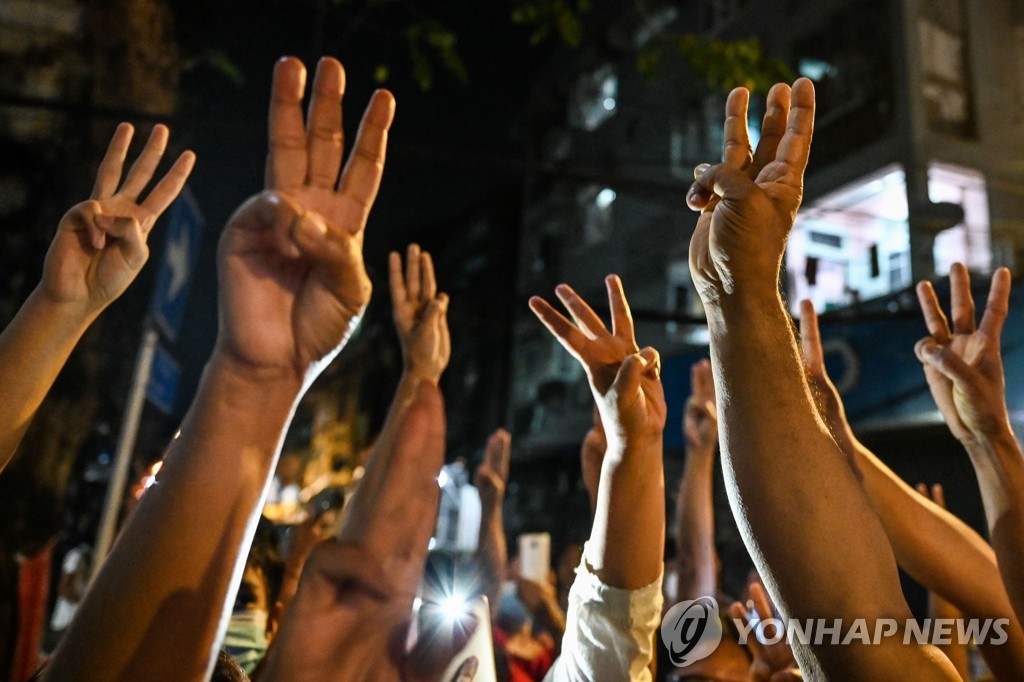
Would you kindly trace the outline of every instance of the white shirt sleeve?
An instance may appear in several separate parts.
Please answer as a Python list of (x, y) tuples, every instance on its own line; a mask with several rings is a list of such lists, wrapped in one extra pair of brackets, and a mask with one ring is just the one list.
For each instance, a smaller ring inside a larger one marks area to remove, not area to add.
[(577, 571), (577, 576), (570, 591), (565, 633), (561, 653), (543, 682), (648, 682), (652, 679), (648, 666), (653, 655), (654, 637), (661, 620), (663, 572), (653, 583), (633, 591), (614, 588), (604, 584), (588, 568), (584, 557)]

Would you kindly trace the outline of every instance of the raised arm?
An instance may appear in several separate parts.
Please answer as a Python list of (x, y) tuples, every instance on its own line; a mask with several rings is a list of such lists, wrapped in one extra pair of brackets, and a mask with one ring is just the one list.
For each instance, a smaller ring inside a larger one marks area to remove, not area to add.
[(571, 594), (562, 654), (549, 676), (550, 680), (588, 679), (593, 680), (650, 679), (651, 639), (660, 619), (665, 521), (662, 440), (666, 411), (660, 376), (660, 358), (654, 348), (637, 349), (629, 308), (619, 278), (611, 275), (606, 280), (613, 325), (610, 332), (586, 302), (565, 284), (555, 290), (575, 324), (538, 297), (530, 299), (530, 306), (544, 324), (586, 370), (607, 439), (607, 449), (602, 463), (592, 530)]
[(686, 445), (686, 456), (683, 476), (680, 481), (676, 499), (676, 548), (680, 566), (678, 599), (696, 599), (703, 596), (718, 596), (718, 560), (715, 548), (714, 534), (713, 479), (718, 438), (714, 386), (710, 361), (702, 360), (691, 366), (691, 393), (684, 410), (683, 432)]
[(335, 186), (341, 161), (341, 98), (345, 75), (339, 62), (325, 57), (318, 66), (307, 126), (301, 113), (306, 70), (296, 58), (281, 59), (275, 69), (270, 116), (266, 191), (247, 200), (228, 221), (219, 244), (219, 331), (215, 348), (178, 438), (171, 444), (157, 484), (142, 499), (92, 586), (45, 673), (46, 680), (207, 680), (227, 618), (227, 596), (236, 590), (281, 441), (301, 393), (343, 346), (371, 296), (362, 257), (363, 230), (381, 178), (386, 140), (395, 107), (390, 93), (377, 92), (366, 110), (352, 157)]
[(801, 345), (808, 378), (819, 404), (821, 414), (841, 450), (848, 458), (885, 530), (899, 565), (912, 577), (932, 592), (951, 602), (969, 618), (986, 619), (1008, 618), (1007, 642), (996, 645), (981, 641), (980, 647), (991, 669), (1001, 679), (1014, 680), (1024, 668), (1024, 636), (1001, 579), (995, 551), (976, 531), (927, 497), (918, 494), (856, 438), (848, 422), (840, 395), (826, 373), (817, 315), (810, 301), (802, 301), (800, 323)]
[(496, 616), (500, 600), (501, 587), (505, 577), (507, 558), (507, 543), (503, 523), (503, 503), (509, 475), (511, 444), (511, 435), (504, 429), (499, 428), (488, 439), (483, 460), (476, 469), (474, 483), (480, 494), (482, 510), (476, 555), (476, 565), (479, 572), (482, 593), (488, 597), (492, 615)]
[[(969, 664), (968, 648), (965, 643), (953, 638), (948, 644), (937, 644), (953, 664), (961, 678), (965, 682), (973, 682)], [(954, 621), (964, 618), (964, 613), (958, 608), (933, 590), (929, 590), (927, 600), (928, 618), (934, 622), (939, 619)], [(941, 508), (946, 509), (944, 490), (942, 484), (933, 484), (930, 490), (925, 483), (920, 483), (915, 488), (920, 495), (929, 499)], [(996, 674), (1001, 679), (1013, 679), (1012, 675), (1002, 675)], [(949, 552), (948, 557), (956, 556)], [(1023, 669), (1018, 666), (1017, 670)]]
[(1012, 430), (1005, 400), (1005, 387), (1000, 349), (1000, 335), (1008, 312), (1011, 278), (1008, 269), (1000, 268), (993, 276), (987, 304), (980, 323), (976, 322), (968, 272), (964, 264), (956, 263), (950, 273), (953, 328), (951, 332), (930, 282), (921, 282), (917, 291), (930, 335), (918, 342), (914, 350), (922, 363), (931, 392), (951, 431), (967, 450), (979, 481), (991, 538), (1005, 586), (1018, 619), (1024, 618), (1024, 456)]
[[(741, 532), (773, 599), (788, 618), (865, 618), (871, 630), (882, 617), (904, 621), (911, 616), (900, 588), (895, 561), (885, 533), (842, 454), (818, 416), (809, 391), (790, 321), (777, 287), (784, 250), (801, 199), (814, 119), (814, 91), (810, 80), (800, 79), (790, 88), (779, 83), (769, 92), (761, 140), (752, 157), (746, 125), (748, 93), (743, 88), (732, 91), (726, 105), (724, 163), (696, 169), (697, 185), (716, 196), (706, 205), (695, 191), (688, 196), (691, 205), (705, 205), (690, 244), (690, 270), (707, 312), (720, 419), (720, 442), (729, 499)], [(879, 646), (795, 644), (794, 652), (805, 675), (834, 679), (957, 679), (950, 663), (932, 646), (902, 646), (901, 639), (885, 638)]]
[[(268, 656), (261, 680), (357, 682), (363, 680), (432, 679), (465, 637), (468, 631), (423, 633), (418, 655), (407, 655), (404, 646), (436, 516), (439, 492), (436, 480), (444, 460), (445, 426), (443, 402), (437, 386), (450, 354), (445, 309), (435, 292), (425, 294), (408, 328), (398, 328), (406, 354), (405, 372), (368, 462), (359, 488), (348, 508), (338, 538), (320, 544), (306, 564), (293, 605)], [(392, 291), (397, 300), (408, 300), (396, 284), (419, 275), (409, 267), (403, 277), (400, 263), (392, 257)], [(421, 262), (418, 251), (410, 248), (410, 262)]]
[(122, 182), (123, 166), (134, 131), (129, 123), (121, 123), (116, 130), (98, 170), (91, 198), (72, 207), (62, 218), (45, 260), (42, 280), (0, 336), (0, 471), (5, 467), (15, 453), (31, 421), (76, 344), (98, 315), (127, 289), (148, 259), (147, 238), (157, 219), (180, 192), (194, 164), (195, 154), (186, 150), (143, 200), (140, 196), (150, 182), (166, 148), (169, 134), (167, 126), (155, 125), (146, 146)]

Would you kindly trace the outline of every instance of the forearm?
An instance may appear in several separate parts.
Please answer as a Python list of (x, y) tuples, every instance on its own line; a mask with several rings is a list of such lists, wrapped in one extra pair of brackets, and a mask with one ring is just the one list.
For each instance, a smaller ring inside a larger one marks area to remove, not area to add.
[(684, 473), (679, 486), (676, 504), (676, 549), (681, 571), (679, 595), (681, 599), (692, 599), (702, 596), (713, 596), (717, 594), (716, 563), (714, 539), (713, 491), (714, 451), (687, 451)]
[[(901, 593), (895, 560), (883, 529), (843, 456), (819, 417), (810, 395), (788, 315), (776, 291), (757, 297), (735, 294), (708, 307), (712, 357), (722, 422), (722, 456), (730, 500), (742, 534), (777, 603), (788, 618), (909, 618), (910, 614)], [(794, 647), (803, 667), (835, 671), (842, 669), (869, 671), (884, 657), (880, 654), (858, 662), (863, 647), (843, 647), (829, 650)], [(842, 558), (856, 556), (857, 563)], [(925, 666), (924, 659), (912, 659)]]
[(838, 441), (853, 459), (862, 478), (862, 485), (885, 530), (899, 564), (909, 575), (938, 596), (947, 600), (968, 618), (985, 619), (1009, 619), (1007, 643), (999, 646), (983, 646), (982, 651), (990, 667), (999, 679), (1013, 679), (1017, 671), (1024, 668), (1024, 633), (1016, 617), (1001, 576), (995, 552), (979, 534), (958, 518), (912, 489), (868, 449), (852, 436)]
[[(973, 682), (970, 672), (967, 646), (954, 637), (946, 644), (941, 643), (937, 645), (944, 655), (949, 659), (964, 682)], [(933, 622), (939, 619), (957, 620), (965, 616), (953, 605), (934, 592), (930, 590), (927, 598), (928, 616)], [(995, 671), (999, 679), (1012, 679), (1012, 676), (1006, 677), (999, 676), (999, 671)]]
[(30, 296), (7, 328), (0, 335), (0, 446), (0, 470), (8, 463), (15, 453), (32, 419), (79, 340), (96, 316), (81, 304), (59, 303), (48, 300), (38, 288)]
[(634, 590), (648, 585), (658, 579), (663, 569), (662, 556), (665, 530), (664, 481), (662, 466), (662, 443), (659, 437), (631, 445), (626, 445), (624, 455), (616, 456), (612, 449), (620, 446), (611, 443), (603, 464), (597, 498), (597, 509), (585, 558), (599, 579), (605, 584), (619, 589)]
[(1018, 618), (1024, 618), (1024, 492), (1024, 457), (1012, 432), (1007, 428), (1004, 433), (967, 446), (980, 486), (991, 538), (1003, 580)]
[(503, 525), (501, 500), (485, 501), (483, 505), (476, 558), (481, 584), (481, 592), (487, 596), (493, 617), (497, 612), (502, 584), (505, 578), (505, 568), (507, 561), (507, 545)]
[[(980, 535), (955, 516), (916, 492), (855, 438), (849, 448), (862, 478), (862, 485), (885, 530), (899, 565), (925, 587), (947, 599), (970, 617), (1006, 617), (1009, 612), (1009, 602), (1001, 585), (995, 553)], [(944, 559), (950, 556), (958, 557), (955, 563)]]
[(297, 378), (255, 374), (217, 353), (208, 365), (179, 437), (171, 444), (158, 481), (144, 496), (91, 587), (76, 618), (47, 669), (47, 679), (107, 680), (116, 679), (160, 679), (205, 680), (214, 656), (228, 596), (240, 581), (242, 564), (259, 516), (260, 503), (273, 468), (279, 445), (290, 419), (302, 384)]

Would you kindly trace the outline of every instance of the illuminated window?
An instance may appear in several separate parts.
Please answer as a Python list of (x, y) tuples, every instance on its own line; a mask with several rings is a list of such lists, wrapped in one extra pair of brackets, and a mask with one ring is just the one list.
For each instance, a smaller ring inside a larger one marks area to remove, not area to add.
[(908, 206), (904, 171), (900, 165), (892, 164), (871, 175), (838, 189), (801, 209), (793, 230), (786, 256), (790, 307), (796, 312), (801, 299), (808, 298), (821, 310), (852, 304), (856, 301), (883, 295), (910, 285)]
[(987, 190), (984, 178), (978, 171), (950, 164), (931, 162), (928, 169), (928, 188), (930, 202), (947, 202), (962, 206), (964, 214), (964, 222), (938, 233), (935, 238), (933, 253), (936, 273), (946, 274), (954, 262), (964, 262), (971, 271), (986, 272), (991, 271), (992, 257)]

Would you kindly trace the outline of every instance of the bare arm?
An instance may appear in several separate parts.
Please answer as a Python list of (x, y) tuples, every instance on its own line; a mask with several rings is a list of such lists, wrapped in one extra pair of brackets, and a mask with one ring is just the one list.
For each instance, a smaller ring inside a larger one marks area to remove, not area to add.
[(915, 350), (923, 365), (931, 392), (950, 429), (966, 449), (977, 474), (991, 537), (1002, 577), (1018, 619), (1024, 617), (1024, 456), (1012, 430), (1005, 402), (1005, 388), (1000, 350), (1000, 335), (1007, 315), (1011, 281), (1009, 271), (1002, 267), (994, 274), (984, 315), (977, 326), (968, 273), (963, 264), (956, 263), (950, 272), (953, 328), (951, 332), (931, 285), (925, 281), (918, 286), (918, 294), (930, 335), (918, 342)]
[[(297, 398), (341, 348), (359, 320), (371, 292), (362, 257), (362, 232), (380, 180), (393, 101), (389, 94), (377, 93), (367, 109), (351, 162), (345, 168), (338, 190), (333, 185), (341, 160), (341, 148), (332, 144), (340, 133), (343, 72), (338, 61), (324, 59), (317, 70), (308, 132), (301, 116), (305, 69), (296, 59), (284, 59), (276, 66), (269, 126), (271, 149), (267, 166), (267, 191), (248, 200), (231, 218), (222, 235), (219, 252), (219, 331), (216, 346), (180, 435), (172, 444), (157, 484), (143, 498), (90, 589), (74, 621), (44, 674), (46, 679), (105, 680), (177, 679), (206, 680), (215, 658), (220, 634), (227, 623), (227, 596), (238, 588), (247, 547), (254, 533), (264, 492)], [(295, 139), (309, 142), (297, 148)]]
[(511, 436), (505, 429), (498, 429), (488, 439), (484, 459), (476, 470), (475, 483), (481, 498), (482, 509), (476, 556), (476, 564), (480, 574), (482, 592), (488, 597), (493, 618), (497, 613), (502, 583), (505, 579), (507, 559), (507, 543), (503, 523), (503, 501), (509, 474)]
[[(810, 81), (801, 78), (792, 88), (778, 84), (770, 91), (761, 140), (752, 160), (746, 126), (747, 91), (735, 89), (726, 103), (724, 164), (698, 169), (698, 184), (721, 199), (706, 206), (690, 244), (691, 273), (707, 310), (719, 408), (723, 464), (730, 501), (743, 537), (773, 598), (788, 618), (865, 618), (871, 628), (879, 618), (910, 618), (899, 584), (895, 560), (883, 530), (845, 459), (816, 413), (788, 316), (777, 287), (783, 252), (801, 197), (813, 126), (814, 92)], [(950, 663), (934, 647), (906, 646), (889, 638), (878, 646), (796, 645), (794, 652), (804, 674), (838, 679), (957, 679)]]
[(195, 161), (193, 152), (185, 152), (142, 202), (138, 197), (149, 183), (166, 147), (169, 131), (164, 125), (156, 125), (144, 150), (122, 183), (123, 164), (135, 129), (124, 122), (117, 128), (98, 171), (92, 198), (71, 208), (63, 217), (46, 257), (42, 281), (0, 336), (0, 438), (0, 471), (12, 459), (30, 422), (77, 343), (96, 317), (129, 286), (148, 259), (147, 237), (159, 217), (181, 191)]
[(531, 308), (568, 351), (576, 357), (587, 371), (607, 440), (607, 448), (602, 465), (596, 501), (596, 514), (585, 558), (601, 581), (613, 587), (630, 590), (651, 584), (661, 575), (665, 520), (662, 457), (662, 438), (665, 416), (664, 397), (660, 381), (660, 359), (654, 349), (637, 350), (630, 313), (619, 279), (610, 275), (606, 280), (614, 330), (609, 332), (593, 310), (568, 285), (559, 285), (557, 294), (576, 322), (571, 323), (542, 299), (535, 297), (530, 300)]
[(952, 603), (969, 618), (988, 619), (1007, 618), (1008, 641), (999, 645), (982, 644), (981, 649), (991, 669), (1002, 679), (1014, 679), (1024, 667), (1024, 636), (1002, 582), (995, 553), (990, 545), (973, 529), (927, 497), (918, 494), (856, 438), (847, 420), (841, 398), (825, 370), (817, 316), (809, 300), (801, 303), (801, 345), (809, 380), (819, 402), (821, 414), (840, 448), (849, 459), (888, 537), (899, 565), (926, 588)]
[(676, 504), (677, 521), (676, 544), (680, 567), (679, 600), (718, 595), (718, 574), (714, 532), (713, 481), (717, 440), (717, 416), (711, 363), (705, 359), (691, 366), (691, 395), (686, 404), (684, 415), (684, 434), (686, 445), (686, 457), (683, 476), (679, 485)]
[[(965, 682), (973, 682), (970, 671), (967, 646), (955, 638), (948, 644), (939, 644), (940, 649), (953, 664), (961, 678)], [(927, 599), (928, 617), (934, 621), (938, 619), (955, 620), (963, 618), (965, 614), (953, 604), (934, 591), (929, 589)], [(917, 492), (924, 497), (929, 499), (941, 508), (946, 509), (945, 497), (943, 487), (939, 484), (934, 484), (930, 489), (923, 483), (916, 486)], [(1012, 679), (1012, 675), (1005, 678)]]

